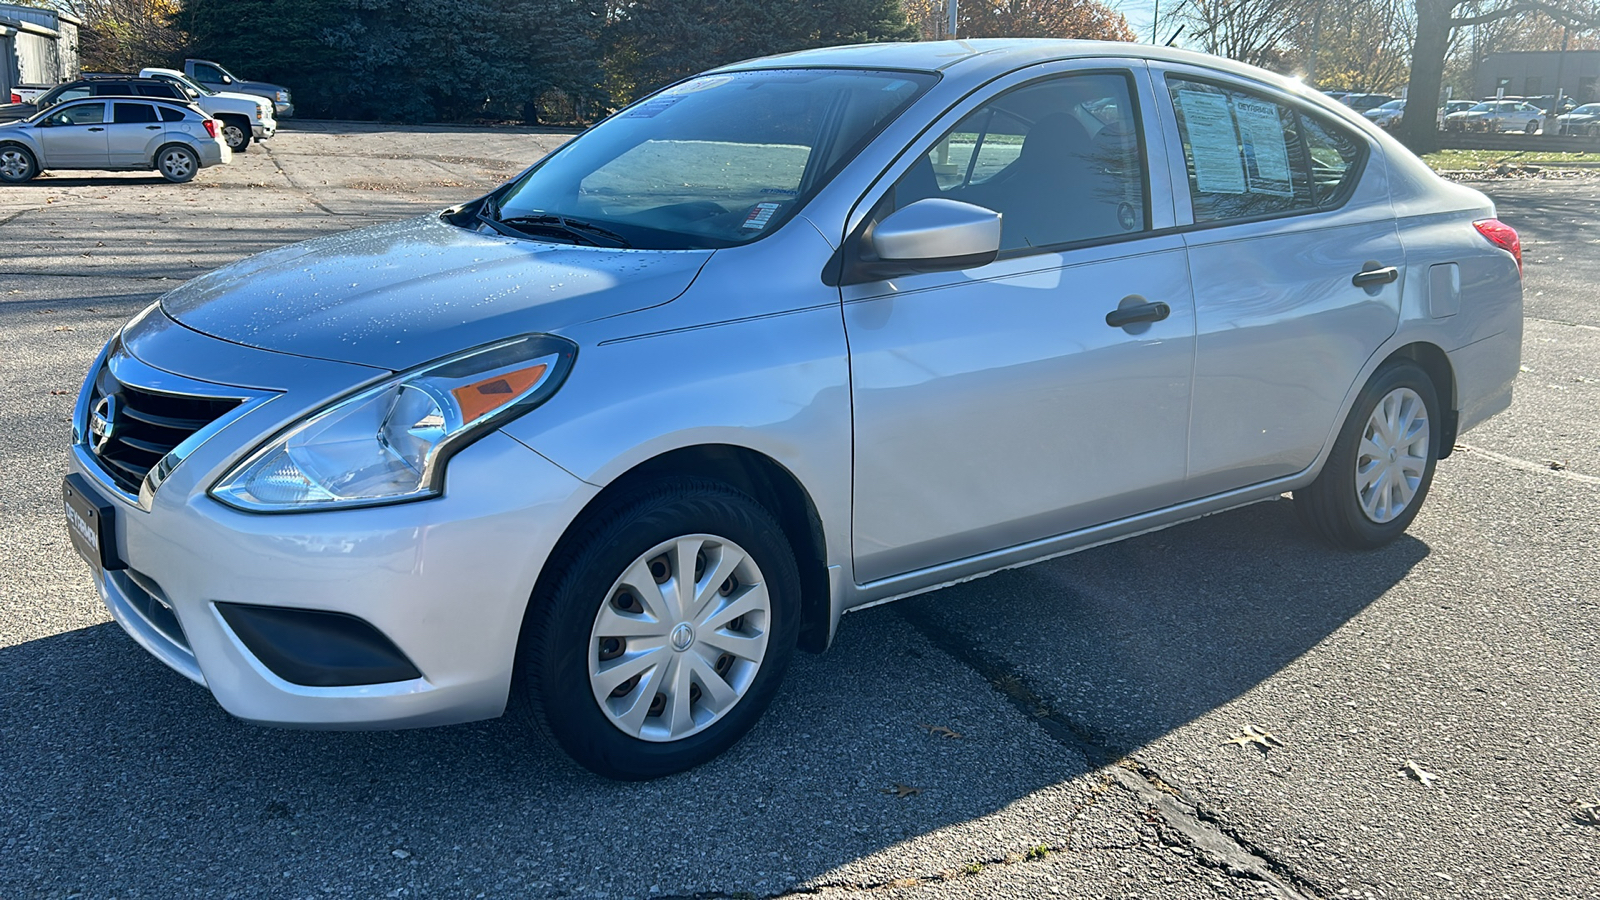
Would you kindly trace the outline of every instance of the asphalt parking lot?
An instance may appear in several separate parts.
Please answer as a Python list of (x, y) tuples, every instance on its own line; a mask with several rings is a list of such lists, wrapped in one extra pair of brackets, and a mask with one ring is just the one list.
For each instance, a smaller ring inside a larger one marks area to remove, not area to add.
[(438, 208), (478, 194), (562, 142), (562, 133), (301, 124), (181, 187), (141, 174), (70, 174), (0, 191), (0, 571), (0, 890), (0, 897), (766, 897), (792, 894), (920, 898), (1046, 897), (1591, 898), (1600, 879), (1600, 281), (1600, 178), (1482, 182), (1527, 244), (1525, 369), (1512, 410), (1462, 438), (1407, 538), (1372, 554), (1328, 551), (1298, 531), (1289, 501), (1262, 504), (847, 617), (832, 652), (799, 659), (773, 708), (742, 745), (702, 769), (645, 785), (604, 782), (539, 746), (512, 720), (389, 734), (268, 730), (231, 720), (203, 691), (149, 657), (109, 621), (67, 539), (58, 504), (72, 401), (91, 357), (124, 320), (180, 281), (260, 249)]

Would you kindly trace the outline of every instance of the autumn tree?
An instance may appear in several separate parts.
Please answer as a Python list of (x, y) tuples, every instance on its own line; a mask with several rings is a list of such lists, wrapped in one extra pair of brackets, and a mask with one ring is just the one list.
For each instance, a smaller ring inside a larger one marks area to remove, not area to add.
[[(964, 38), (1005, 37), (1043, 37), (1134, 41), (1135, 36), (1123, 16), (1097, 0), (960, 0), (957, 5), (958, 25), (957, 37)], [(932, 40), (948, 37), (948, 0), (905, 0), (902, 4), (906, 17), (918, 30), (923, 39)]]
[(78, 0), (72, 3), (38, 2), (30, 5), (53, 7), (78, 15), (84, 22), (79, 38), (80, 65), (86, 71), (135, 72), (144, 67), (168, 63), (181, 56), (186, 37), (177, 23), (180, 7), (178, 0)]
[(1173, 14), (1185, 24), (1185, 44), (1200, 51), (1271, 69), (1283, 69), (1290, 38), (1304, 24), (1306, 5), (1302, 0), (1185, 0)]

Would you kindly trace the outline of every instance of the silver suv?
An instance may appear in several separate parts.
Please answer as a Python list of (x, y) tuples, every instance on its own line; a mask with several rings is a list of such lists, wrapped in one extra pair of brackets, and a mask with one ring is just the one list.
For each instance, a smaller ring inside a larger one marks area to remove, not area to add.
[(180, 183), (192, 180), (201, 168), (230, 162), (232, 153), (220, 138), (216, 122), (196, 107), (184, 103), (146, 98), (100, 97), (58, 104), (21, 121), (0, 124), (0, 181), (21, 184), (50, 169), (131, 170), (155, 170), (169, 181)]
[(1447, 182), (1352, 110), (1268, 72), (1197, 54), (1123, 43), (1010, 40), (868, 46), (805, 52), (735, 65), (676, 84), (614, 115), (487, 196), (430, 216), (279, 248), (186, 283), (132, 320), (92, 364), (78, 403), (65, 515), (111, 614), (140, 644), (245, 720), (319, 727), (425, 726), (500, 715), (513, 695), (538, 729), (595, 772), (632, 779), (679, 771), (723, 751), (749, 729), (773, 696), (795, 649), (826, 649), (844, 612), (1288, 493), (1313, 533), (1346, 548), (1376, 547), (1405, 531), (1459, 434), (1509, 405), (1522, 342), (1520, 245), (1481, 193)]

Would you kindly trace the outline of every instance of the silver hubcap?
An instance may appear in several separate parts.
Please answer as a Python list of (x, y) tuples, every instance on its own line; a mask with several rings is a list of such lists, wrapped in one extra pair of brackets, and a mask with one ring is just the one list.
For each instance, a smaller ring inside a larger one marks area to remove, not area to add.
[(161, 160), (161, 168), (164, 173), (176, 177), (185, 177), (193, 171), (194, 163), (191, 157), (186, 153), (174, 150), (163, 154)]
[(242, 143), (244, 135), (243, 130), (236, 125), (225, 125), (223, 128), (224, 139), (230, 148), (236, 148)]
[(1361, 510), (1372, 521), (1380, 524), (1390, 522), (1408, 508), (1421, 484), (1428, 460), (1430, 433), (1426, 407), (1421, 397), (1413, 390), (1402, 387), (1392, 391), (1380, 400), (1366, 424), (1356, 461), (1356, 489)]
[(587, 653), (592, 694), (606, 716), (618, 728), (632, 737), (655, 742), (675, 741), (700, 732), (726, 715), (751, 688), (767, 649), (771, 612), (770, 596), (760, 570), (747, 552), (724, 538), (703, 534), (680, 537), (660, 544), (638, 557), (617, 579), (596, 616)]
[(29, 172), (29, 162), (26, 156), (20, 151), (13, 149), (0, 151), (0, 173), (10, 178), (20, 178)]

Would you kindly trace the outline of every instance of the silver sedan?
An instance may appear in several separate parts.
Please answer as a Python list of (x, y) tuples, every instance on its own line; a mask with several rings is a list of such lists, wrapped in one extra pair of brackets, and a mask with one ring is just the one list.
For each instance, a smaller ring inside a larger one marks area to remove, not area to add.
[(170, 182), (190, 182), (201, 168), (230, 162), (232, 153), (218, 135), (216, 122), (190, 104), (145, 97), (97, 97), (58, 105), (19, 121), (0, 124), (0, 182), (19, 183), (30, 180), (45, 170), (155, 170)]
[(1311, 532), (1344, 548), (1375, 548), (1405, 531), (1459, 434), (1509, 406), (1522, 341), (1520, 245), (1481, 193), (1446, 182), (1351, 109), (1258, 69), (1186, 52), (1118, 43), (1001, 40), (830, 48), (737, 64), (679, 82), (615, 114), (490, 194), (437, 214), (273, 250), (188, 282), (130, 321), (92, 363), (78, 403), (64, 514), (113, 617), (144, 647), (245, 720), (312, 727), (417, 727), (500, 715), (514, 697), (536, 729), (592, 770), (620, 778), (656, 777), (704, 762), (741, 738), (772, 698), (795, 649), (825, 650), (845, 612), (1287, 493)]

